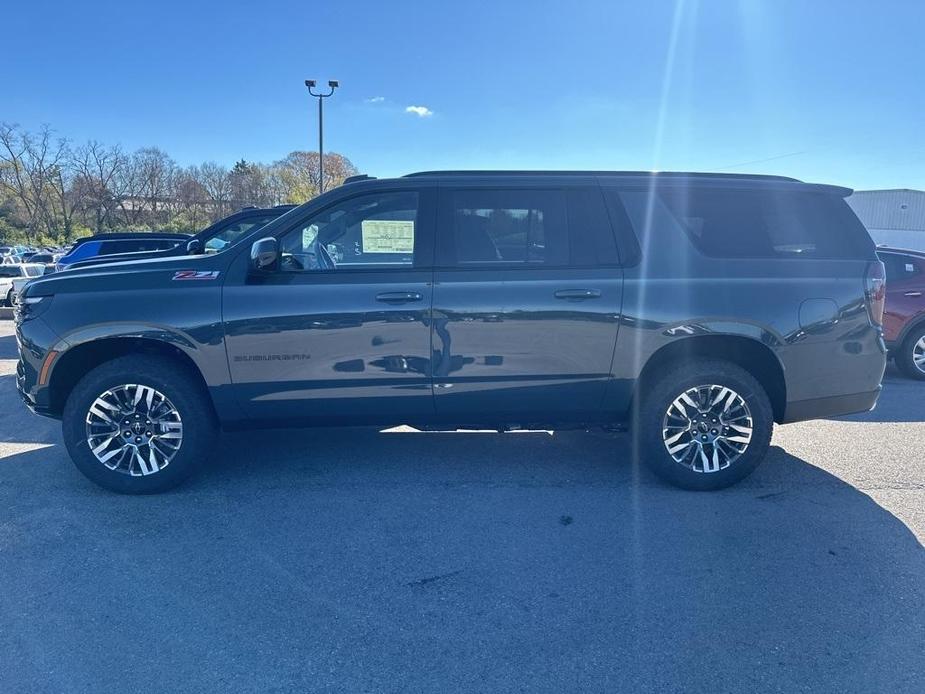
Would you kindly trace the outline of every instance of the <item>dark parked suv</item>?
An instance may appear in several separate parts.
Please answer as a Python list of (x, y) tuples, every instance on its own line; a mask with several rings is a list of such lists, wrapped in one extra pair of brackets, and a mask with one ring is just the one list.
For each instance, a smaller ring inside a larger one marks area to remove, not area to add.
[(65, 444), (80, 471), (112, 490), (137, 493), (163, 491), (186, 477), (209, 455), (218, 427), (403, 423), (424, 427), (578, 427), (630, 422), (641, 459), (663, 478), (688, 489), (717, 489), (748, 476), (766, 454), (774, 424), (869, 410), (876, 403), (887, 356), (881, 326), (884, 297), (883, 266), (866, 231), (842, 199), (850, 190), (769, 176), (576, 172), (429, 172), (389, 180), (353, 179), (211, 255), (174, 257), (75, 270), (30, 282), (17, 307), (18, 387), (29, 408), (62, 420)]
[[(263, 226), (295, 207), (287, 204), (268, 208), (247, 207), (219, 220), (191, 237), (182, 234), (181, 239), (184, 243), (163, 245), (153, 249), (136, 248), (128, 251), (114, 251), (74, 262), (67, 267), (76, 268), (127, 261), (217, 252), (233, 242), (240, 236), (249, 231)], [(136, 240), (143, 238), (143, 234), (137, 233), (130, 236)]]
[(877, 253), (885, 266), (887, 285), (884, 319), (884, 334), (890, 353), (896, 364), (908, 377), (925, 381), (925, 253), (880, 246)]

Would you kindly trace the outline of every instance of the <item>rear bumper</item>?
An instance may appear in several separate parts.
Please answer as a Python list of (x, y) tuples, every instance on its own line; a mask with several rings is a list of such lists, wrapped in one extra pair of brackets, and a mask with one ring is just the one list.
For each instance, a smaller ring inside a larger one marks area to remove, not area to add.
[(845, 395), (832, 396), (791, 402), (787, 403), (782, 423), (787, 423), (838, 416), (870, 411), (876, 406), (882, 387), (878, 386), (874, 391)]

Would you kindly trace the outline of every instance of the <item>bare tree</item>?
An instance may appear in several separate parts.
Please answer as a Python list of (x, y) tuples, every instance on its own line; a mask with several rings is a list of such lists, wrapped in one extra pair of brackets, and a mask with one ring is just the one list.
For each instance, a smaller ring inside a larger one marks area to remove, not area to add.
[(177, 166), (172, 158), (158, 147), (141, 148), (132, 155), (135, 180), (138, 200), (146, 217), (154, 224), (165, 224), (173, 200), (172, 187)]
[(67, 142), (62, 139), (54, 139), (52, 130), (44, 125), (36, 136), (22, 130), (18, 126), (0, 123), (0, 190), (15, 201), (29, 241), (34, 242), (40, 232), (54, 232), (55, 214), (55, 186), (63, 183), (62, 167), (67, 156)]
[(114, 214), (119, 200), (126, 193), (126, 180), (123, 174), (128, 165), (127, 158), (118, 146), (107, 147), (96, 141), (90, 141), (73, 152), (72, 161), (77, 173), (76, 184), (82, 189), (81, 200), (84, 213), (93, 216), (88, 220), (98, 233), (107, 227), (112, 228)]
[(228, 214), (232, 196), (232, 184), (229, 169), (214, 162), (207, 162), (196, 168), (197, 179), (211, 204), (211, 215), (214, 220)]
[(176, 172), (174, 186), (174, 196), (181, 219), (177, 221), (194, 229), (202, 229), (213, 216), (208, 208), (208, 194), (201, 182), (199, 168), (195, 166)]

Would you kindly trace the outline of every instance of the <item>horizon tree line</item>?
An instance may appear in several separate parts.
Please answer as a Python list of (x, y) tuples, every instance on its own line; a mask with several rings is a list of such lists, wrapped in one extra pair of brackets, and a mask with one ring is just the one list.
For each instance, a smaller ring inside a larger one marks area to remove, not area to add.
[[(210, 161), (197, 165), (181, 166), (165, 151), (157, 147), (144, 147), (128, 153), (118, 145), (107, 145), (92, 139), (80, 145), (58, 135), (47, 125), (33, 133), (14, 124), (0, 123), (0, 241), (33, 245), (63, 244), (93, 232), (161, 230), (194, 232), (246, 205), (265, 207), (281, 204), (300, 204), (316, 196), (319, 190), (319, 152), (295, 150), (282, 159), (268, 164), (240, 159), (231, 167)], [(332, 152), (324, 155), (325, 190), (338, 184), (358, 171), (346, 156)]]

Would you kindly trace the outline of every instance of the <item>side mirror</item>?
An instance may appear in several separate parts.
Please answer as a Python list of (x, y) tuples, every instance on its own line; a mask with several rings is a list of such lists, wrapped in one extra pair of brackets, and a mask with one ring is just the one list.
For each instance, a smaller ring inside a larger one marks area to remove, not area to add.
[(191, 239), (187, 244), (186, 248), (187, 254), (192, 255), (196, 255), (202, 253), (203, 249), (202, 246), (202, 242), (198, 239)]
[(254, 270), (263, 271), (275, 269), (277, 265), (279, 257), (279, 247), (277, 239), (268, 236), (253, 243), (251, 249), (251, 268)]

